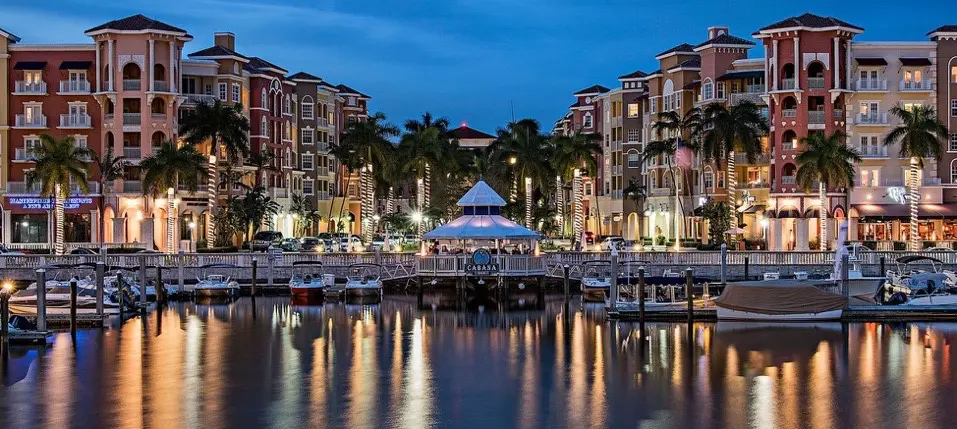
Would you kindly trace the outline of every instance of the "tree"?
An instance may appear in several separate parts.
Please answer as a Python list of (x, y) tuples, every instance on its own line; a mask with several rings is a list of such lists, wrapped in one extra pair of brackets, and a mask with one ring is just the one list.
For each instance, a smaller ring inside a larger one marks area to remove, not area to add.
[(313, 202), (301, 194), (293, 193), (291, 200), (290, 212), (294, 217), (294, 235), (298, 237), (304, 236), (308, 230), (321, 221), (321, 217), (313, 204)]
[(889, 146), (900, 143), (900, 157), (907, 157), (911, 160), (908, 181), (910, 189), (909, 202), (911, 207), (910, 232), (910, 250), (914, 251), (919, 250), (918, 244), (919, 236), (918, 232), (917, 203), (920, 193), (919, 170), (923, 168), (923, 159), (932, 157), (939, 161), (943, 153), (942, 142), (948, 138), (948, 131), (946, 126), (938, 119), (934, 107), (916, 106), (909, 110), (905, 109), (898, 105), (890, 109), (890, 113), (899, 118), (900, 124), (891, 131), (884, 139), (884, 145)]
[(797, 157), (798, 169), (795, 181), (798, 186), (809, 192), (816, 186), (819, 192), (820, 206), (820, 250), (827, 250), (827, 226), (826, 222), (828, 209), (826, 195), (827, 188), (842, 188), (849, 189), (853, 187), (855, 172), (854, 164), (861, 162), (861, 157), (856, 151), (848, 147), (845, 142), (846, 136), (842, 131), (836, 131), (828, 137), (820, 132), (813, 132), (802, 140), (804, 148)]
[(386, 117), (383, 113), (379, 112), (368, 117), (364, 120), (351, 123), (347, 128), (341, 140), (345, 141), (358, 153), (362, 177), (360, 178), (361, 212), (363, 231), (367, 238), (371, 240), (371, 224), (373, 213), (375, 209), (374, 188), (372, 173), (386, 165), (395, 162), (394, 145), (390, 139), (398, 136), (400, 132), (398, 128), (386, 122)]
[[(253, 187), (258, 185), (262, 185), (262, 173), (268, 171), (276, 172), (280, 170), (274, 166), (274, 162), (277, 156), (272, 152), (264, 147), (261, 151), (252, 153), (246, 158), (246, 164), (257, 168), (253, 171), (254, 179), (254, 183)], [(226, 187), (231, 189), (231, 185)]]
[(244, 235), (243, 241), (247, 241), (257, 233), (263, 224), (266, 224), (269, 229), (273, 227), (273, 217), (278, 214), (282, 206), (267, 195), (265, 187), (257, 185), (251, 189), (246, 191), (243, 196), (232, 199), (230, 210), (235, 213), (237, 223), (242, 226), (241, 230)]
[[(195, 146), (189, 144), (178, 147), (173, 141), (167, 140), (160, 145), (151, 155), (141, 160), (142, 180), (144, 196), (150, 196), (156, 198), (165, 193), (167, 200), (167, 252), (171, 253), (175, 250), (174, 243), (175, 196), (176, 189), (182, 185), (191, 195), (197, 191), (199, 181), (206, 178), (208, 173), (203, 155), (198, 152)], [(214, 246), (210, 241), (209, 246)]]
[(707, 106), (702, 114), (703, 120), (705, 124), (701, 144), (701, 152), (703, 159), (707, 162), (714, 161), (720, 171), (723, 157), (727, 157), (728, 184), (728, 194), (731, 202), (730, 210), (736, 209), (736, 187), (735, 152), (741, 152), (745, 154), (748, 161), (753, 162), (763, 151), (760, 138), (769, 132), (769, 127), (758, 106), (749, 101), (744, 101), (729, 108), (721, 103), (713, 103)]
[[(450, 140), (448, 136), (449, 120), (443, 117), (439, 118), (433, 117), (431, 113), (425, 111), (420, 120), (410, 119), (404, 125), (405, 132), (400, 140), (399, 151), (402, 166), (401, 171), (406, 174), (415, 173), (418, 201), (418, 210), (423, 211), (432, 205), (432, 187), (433, 183), (432, 168), (442, 169), (447, 157), (452, 153), (449, 146)], [(445, 171), (451, 170), (445, 167)]]
[(602, 137), (596, 133), (582, 133), (580, 130), (569, 136), (552, 136), (552, 146), (555, 152), (552, 162), (558, 178), (556, 189), (556, 202), (562, 206), (559, 212), (562, 216), (561, 224), (565, 226), (564, 209), (565, 204), (562, 200), (564, 184), (573, 179), (574, 170), (578, 169), (590, 176), (594, 176), (598, 169), (597, 159), (603, 152), (601, 145)]
[(638, 215), (638, 220), (639, 236), (644, 214), (644, 205), (647, 198), (647, 189), (638, 182), (632, 179), (629, 182), (628, 186), (623, 189), (623, 195), (635, 203), (635, 210)]
[(511, 179), (512, 189), (509, 200), (513, 201), (517, 199), (520, 180), (525, 183), (524, 192), (526, 210), (524, 215), (526, 226), (531, 227), (531, 206), (536, 188), (543, 195), (546, 191), (546, 183), (552, 183), (556, 175), (550, 160), (554, 153), (548, 137), (541, 135), (539, 123), (533, 119), (522, 119), (518, 121), (509, 122), (505, 128), (497, 130), (497, 137), (490, 147), (493, 152), (495, 161), (506, 167), (505, 176)]
[[(346, 173), (345, 181), (338, 187), (338, 195), (343, 198), (337, 217), (342, 219), (342, 212), (346, 205), (348, 192), (348, 185), (351, 181), (353, 172), (361, 167), (361, 159), (354, 142), (352, 139), (345, 139), (336, 144), (331, 144), (329, 154), (340, 164), (345, 167)], [(327, 232), (334, 233), (331, 229), (331, 224), (336, 194), (334, 192), (330, 202), (329, 213), (327, 217)], [(341, 225), (338, 221), (336, 225)]]
[(104, 212), (106, 200), (112, 190), (112, 185), (115, 180), (123, 177), (126, 169), (131, 165), (124, 156), (115, 157), (113, 151), (113, 147), (109, 146), (101, 158), (94, 158), (99, 174), (99, 183), (103, 197), (99, 201), (100, 225), (100, 233), (98, 238), (101, 244), (105, 242), (105, 232), (106, 228)]
[[(179, 132), (186, 142), (195, 145), (209, 141), (208, 191), (208, 209), (211, 220), (216, 209), (218, 196), (218, 177), (216, 156), (220, 153), (220, 146), (225, 150), (228, 162), (232, 164), (238, 163), (241, 156), (246, 156), (249, 152), (249, 145), (248, 136), (250, 129), (249, 121), (243, 114), (242, 105), (235, 103), (230, 106), (216, 99), (213, 103), (200, 103), (193, 112), (184, 116), (180, 121)], [(214, 225), (210, 225), (207, 231), (208, 246), (212, 246)], [(227, 186), (227, 199), (232, 196), (232, 186)]]
[(35, 160), (35, 167), (26, 173), (26, 187), (31, 188), (40, 183), (40, 196), (53, 199), (55, 230), (54, 253), (58, 255), (63, 254), (64, 248), (63, 240), (64, 228), (64, 201), (69, 198), (71, 190), (71, 184), (77, 186), (82, 193), (89, 193), (88, 174), (89, 173), (87, 164), (93, 156), (93, 152), (84, 147), (78, 147), (73, 136), (58, 140), (47, 134), (42, 134), (40, 137), (41, 145), (32, 149)]
[[(691, 161), (695, 153), (699, 152), (701, 136), (705, 128), (702, 110), (695, 108), (688, 111), (682, 116), (676, 111), (669, 111), (658, 113), (658, 120), (651, 126), (660, 139), (649, 142), (646, 146), (642, 162), (659, 157), (663, 157), (672, 176), (673, 191), (676, 198), (675, 217), (677, 223), (679, 215), (684, 216), (685, 214), (677, 187), (678, 179), (677, 175), (683, 173), (683, 183), (688, 184), (687, 175), (691, 169)], [(676, 233), (675, 242), (679, 244), (679, 233), (676, 226)], [(691, 187), (685, 186), (686, 191)]]
[(701, 208), (702, 217), (708, 221), (709, 242), (715, 246), (725, 243), (724, 233), (732, 227), (732, 214), (728, 204), (720, 201), (710, 201)]

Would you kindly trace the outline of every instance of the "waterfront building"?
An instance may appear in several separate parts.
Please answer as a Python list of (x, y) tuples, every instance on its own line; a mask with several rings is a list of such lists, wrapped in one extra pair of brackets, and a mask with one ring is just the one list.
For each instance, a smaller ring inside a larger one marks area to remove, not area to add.
[[(623, 218), (622, 223), (622, 236), (629, 240), (639, 240), (642, 236), (642, 220), (644, 216), (643, 196), (645, 184), (646, 170), (641, 162), (643, 146), (646, 141), (643, 134), (646, 119), (644, 105), (648, 97), (645, 85), (642, 80), (647, 74), (639, 70), (618, 77), (623, 111), (621, 117), (621, 131), (622, 143), (619, 157), (621, 172), (620, 194), (621, 206), (619, 216)], [(631, 191), (628, 190), (631, 184), (635, 185)]]

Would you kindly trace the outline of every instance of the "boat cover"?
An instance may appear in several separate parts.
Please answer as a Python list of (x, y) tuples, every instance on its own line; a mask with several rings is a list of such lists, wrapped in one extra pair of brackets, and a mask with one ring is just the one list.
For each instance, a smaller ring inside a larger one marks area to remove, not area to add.
[(732, 310), (763, 314), (794, 314), (815, 313), (843, 309), (847, 301), (843, 296), (823, 291), (812, 285), (786, 285), (749, 286), (728, 284), (721, 295), (715, 302), (718, 306)]
[(948, 279), (948, 276), (942, 273), (918, 273), (912, 275), (908, 278), (901, 279), (910, 290), (928, 290), (932, 291), (945, 285), (944, 281)]

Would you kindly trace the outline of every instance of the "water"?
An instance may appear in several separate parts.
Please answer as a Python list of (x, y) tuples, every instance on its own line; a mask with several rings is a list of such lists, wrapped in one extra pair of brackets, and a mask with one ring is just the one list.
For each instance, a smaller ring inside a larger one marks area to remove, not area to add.
[(953, 427), (957, 420), (957, 382), (951, 345), (957, 340), (957, 324), (827, 324), (780, 327), (718, 323), (694, 325), (693, 339), (683, 324), (646, 324), (643, 342), (637, 323), (609, 323), (599, 308), (575, 304), (569, 317), (563, 317), (561, 301), (549, 300), (544, 311), (516, 308), (502, 314), (496, 307), (462, 312), (415, 310), (414, 298), (388, 297), (381, 306), (291, 306), (286, 298), (268, 298), (216, 306), (181, 303), (142, 319), (131, 320), (119, 328), (58, 334), (49, 349), (14, 347), (6, 358), (0, 390), (0, 428), (64, 428), (73, 427), (158, 428), (380, 428), (461, 427), (465, 428), (612, 427), (670, 428)]

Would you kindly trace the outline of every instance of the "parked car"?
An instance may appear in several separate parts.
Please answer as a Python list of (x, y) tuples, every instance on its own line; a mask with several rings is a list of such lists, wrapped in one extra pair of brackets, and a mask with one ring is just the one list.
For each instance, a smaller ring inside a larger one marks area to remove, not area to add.
[(331, 238), (326, 238), (321, 240), (324, 252), (329, 253), (336, 251), (336, 242)]
[(610, 251), (612, 247), (614, 247), (619, 250), (625, 250), (626, 244), (625, 240), (621, 237), (612, 236), (614, 237), (608, 237), (603, 240), (600, 245), (601, 250), (606, 251)]
[(297, 252), (301, 250), (301, 245), (298, 239), (292, 238), (287, 238), (281, 241), (280, 247), (285, 251), (292, 252)]
[(385, 241), (385, 237), (381, 235), (375, 235), (372, 240), (372, 242), (370, 246), (370, 251), (380, 250), (383, 248)]
[(417, 244), (420, 242), (419, 241), (418, 237), (414, 234), (406, 234), (404, 238), (404, 243), (407, 244)]
[(325, 250), (320, 239), (315, 237), (304, 237), (301, 241), (301, 251), (306, 252), (320, 252)]
[(585, 241), (588, 245), (595, 244), (595, 236), (594, 232), (589, 231), (585, 231)]
[(260, 231), (255, 234), (250, 244), (251, 251), (255, 251), (259, 250), (263, 251), (267, 250), (270, 246), (278, 247), (282, 244), (283, 236), (281, 232), (275, 231)]
[(71, 255), (96, 255), (97, 253), (90, 249), (84, 248), (75, 248), (68, 253)]
[(339, 244), (339, 250), (343, 252), (357, 252), (361, 251), (365, 249), (364, 245), (361, 239), (357, 236), (347, 236), (340, 239)]

